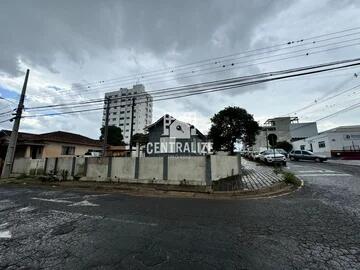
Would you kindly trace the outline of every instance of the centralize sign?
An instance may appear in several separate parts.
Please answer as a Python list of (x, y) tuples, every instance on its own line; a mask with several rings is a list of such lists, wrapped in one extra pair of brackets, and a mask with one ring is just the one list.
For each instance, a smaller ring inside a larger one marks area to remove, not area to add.
[(147, 154), (151, 154), (174, 153), (189, 153), (205, 155), (207, 154), (211, 154), (213, 150), (212, 143), (213, 142), (158, 142), (152, 143), (154, 142), (148, 142), (147, 145), (146, 150)]

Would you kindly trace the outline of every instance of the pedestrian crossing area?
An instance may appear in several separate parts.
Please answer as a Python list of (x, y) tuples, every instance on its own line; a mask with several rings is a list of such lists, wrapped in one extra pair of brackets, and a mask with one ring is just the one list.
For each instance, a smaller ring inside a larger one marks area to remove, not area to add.
[(302, 178), (305, 177), (351, 177), (352, 175), (346, 173), (338, 172), (333, 170), (323, 169), (314, 169), (310, 168), (308, 169), (304, 169), (304, 167), (300, 166), (296, 166), (292, 165), (291, 168), (295, 174), (296, 175)]

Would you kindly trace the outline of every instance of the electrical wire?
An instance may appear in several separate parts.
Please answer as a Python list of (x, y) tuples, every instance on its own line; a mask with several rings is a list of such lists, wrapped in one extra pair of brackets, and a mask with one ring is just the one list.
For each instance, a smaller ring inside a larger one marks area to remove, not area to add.
[[(222, 86), (221, 87), (217, 86), (210, 88), (198, 90), (191, 93), (177, 95), (173, 95), (165, 98), (155, 99), (152, 101), (158, 101), (162, 100), (175, 99), (195, 95), (207, 93), (220, 91), (247, 86), (271, 81), (300, 76), (311, 74), (324, 72), (335, 69), (340, 69), (352, 65), (360, 65), (360, 63), (354, 63), (343, 66), (337, 67), (332, 67), (320, 70), (316, 70), (300, 73), (281, 76), (273, 78), (264, 79), (256, 81), (253, 81)], [(98, 108), (90, 109), (74, 111), (67, 112), (51, 113), (45, 114), (29, 115), (23, 117), (25, 118), (31, 117), (48, 116), (59, 115), (72, 113), (92, 111), (93, 110), (104, 110), (103, 106)], [(136, 105), (140, 104), (145, 102), (136, 102)], [(111, 106), (114, 107), (116, 106)]]
[[(323, 34), (301, 39), (294, 41), (284, 42), (274, 45), (264, 47), (231, 54), (223, 56), (210, 58), (186, 64), (169, 67), (141, 73), (129, 75), (122, 76), (112, 79), (96, 81), (95, 82), (86, 84), (86, 86), (96, 85), (100, 83), (105, 83), (116, 81), (123, 79), (130, 78), (133, 80), (139, 79), (138, 78), (147, 74), (158, 73), (159, 71), (169, 73), (173, 73), (177, 69), (191, 66), (201, 64), (208, 62), (211, 62), (207, 64), (215, 64), (214, 60), (226, 59), (227, 58), (239, 55), (266, 50), (276, 48), (276, 47), (287, 46), (296, 43), (303, 42), (307, 40), (312, 40), (310, 43), (305, 43), (305, 45), (327, 41), (333, 39), (340, 38), (352, 35), (358, 34), (359, 32), (344, 35), (317, 41), (314, 40), (323, 37), (356, 30), (360, 29), (360, 27), (355, 27), (346, 29), (339, 31)], [(292, 46), (290, 48), (298, 47), (303, 46), (304, 42), (303, 44)], [(228, 59), (225, 61), (229, 61), (232, 59)], [(283, 48), (288, 49), (289, 47)], [(267, 51), (263, 53), (268, 53)]]
[[(227, 65), (223, 65), (214, 67), (211, 67), (199, 70), (193, 70), (177, 74), (176, 80), (206, 75), (238, 69), (261, 64), (266, 64), (286, 60), (303, 56), (307, 56), (324, 52), (345, 48), (347, 47), (359, 45), (359, 43), (345, 45), (327, 49), (328, 50), (320, 50), (312, 52), (311, 50), (322, 48), (334, 45), (337, 45), (349, 42), (360, 40), (360, 38), (353, 38), (355, 39), (350, 39), (318, 46), (311, 48), (307, 48), (299, 50), (267, 56), (257, 58), (246, 61), (237, 62), (233, 62)], [(102, 89), (112, 89), (119, 85), (119, 82), (106, 85), (105, 83), (91, 88), (88, 84), (83, 87), (79, 87), (65, 90), (58, 91), (55, 93), (60, 94), (71, 91), (81, 90), (87, 93), (93, 92)], [(165, 75), (161, 74), (154, 77), (152, 81), (143, 80), (142, 83), (152, 84), (166, 82), (175, 80), (172, 78), (163, 79)], [(294, 53), (307, 52), (309, 53), (295, 55), (295, 56), (265, 61), (258, 63), (254, 63), (254, 61), (262, 60), (270, 58), (294, 54)], [(240, 57), (242, 58), (256, 56), (257, 54), (246, 56)], [(239, 64), (243, 64), (246, 63), (252, 63), (249, 65), (244, 65), (238, 66)], [(169, 74), (165, 76), (172, 76), (175, 74)], [(161, 80), (156, 79), (161, 77)], [(214, 71), (212, 72), (205, 72), (207, 71)]]

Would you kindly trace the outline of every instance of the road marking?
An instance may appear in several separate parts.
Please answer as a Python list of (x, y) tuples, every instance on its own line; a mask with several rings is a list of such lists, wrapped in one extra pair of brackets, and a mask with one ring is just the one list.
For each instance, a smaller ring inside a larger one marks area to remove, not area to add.
[(17, 210), (16, 212), (29, 212), (35, 210), (35, 208), (30, 206), (26, 206), (28, 207), (24, 207)]
[(70, 203), (70, 204), (74, 202), (66, 200), (58, 199), (50, 199), (42, 198), (34, 197), (30, 199), (37, 200), (50, 202), (63, 203)]
[(323, 173), (325, 174), (295, 174), (301, 177), (311, 177), (326, 176), (330, 177), (331, 176), (345, 176), (350, 177), (353, 175), (347, 174), (340, 174), (342, 173), (334, 174), (329, 174)]
[(95, 219), (108, 220), (110, 220), (122, 223), (140, 225), (150, 226), (154, 227), (159, 225), (157, 223), (145, 222), (138, 221), (134, 220), (125, 219), (113, 218), (96, 215), (96, 216), (84, 214), (79, 213), (71, 212), (56, 210), (51, 210), (51, 212), (59, 214), (70, 214), (82, 216)]
[(296, 173), (317, 173), (324, 172), (333, 173), (337, 173), (336, 171), (326, 170), (306, 170), (304, 171), (296, 171)]
[(73, 203), (67, 206), (99, 206), (98, 204), (92, 203), (86, 200), (82, 201), (74, 203)]
[(10, 239), (12, 236), (10, 231), (8, 230), (4, 231), (0, 231), (0, 238)]

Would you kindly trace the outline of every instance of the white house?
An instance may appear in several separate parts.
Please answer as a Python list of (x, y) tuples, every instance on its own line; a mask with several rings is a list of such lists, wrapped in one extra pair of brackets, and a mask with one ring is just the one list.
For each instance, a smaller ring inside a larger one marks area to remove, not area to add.
[(295, 150), (309, 150), (317, 154), (325, 155), (329, 157), (334, 156), (342, 156), (345, 152), (348, 156), (350, 151), (352, 153), (357, 153), (357, 151), (360, 156), (360, 125), (355, 125), (351, 126), (342, 126), (325, 131), (318, 134), (318, 135), (303, 139), (292, 142), (293, 146)]

